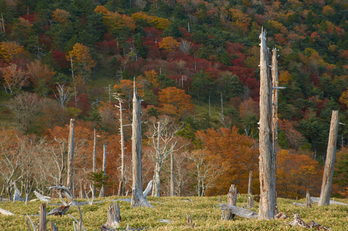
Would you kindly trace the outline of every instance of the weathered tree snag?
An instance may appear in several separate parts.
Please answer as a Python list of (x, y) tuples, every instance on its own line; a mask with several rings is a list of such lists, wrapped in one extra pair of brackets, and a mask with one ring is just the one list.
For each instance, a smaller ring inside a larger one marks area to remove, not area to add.
[(258, 217), (258, 216), (255, 212), (242, 208), (233, 205), (225, 204), (221, 204), (219, 205), (222, 210), (227, 210), (235, 215), (239, 216), (240, 217), (249, 219)]
[(119, 122), (120, 120), (120, 135), (121, 153), (121, 174), (119, 187), (118, 192), (118, 196), (124, 196), (125, 194), (125, 157), (124, 138), (123, 121), (123, 117), (122, 110), (123, 112), (122, 103), (125, 101), (121, 99), (120, 95), (116, 94), (115, 97), (119, 102), (119, 106), (115, 106), (119, 108), (119, 113), (120, 117)]
[[(102, 170), (104, 173), (104, 177), (106, 177), (106, 160), (107, 162), (106, 158), (107, 152), (106, 150), (107, 144), (103, 144), (103, 163)], [(105, 181), (104, 181), (100, 192), (99, 197), (105, 197)]]
[[(96, 129), (94, 129), (94, 134), (93, 149), (93, 173), (96, 173), (96, 156), (97, 142), (97, 138)], [(95, 187), (93, 183), (93, 190), (95, 191)], [(96, 182), (92, 182), (94, 183)]]
[(70, 205), (65, 206), (63, 205), (57, 208), (52, 209), (51, 211), (47, 213), (47, 216), (52, 215), (56, 216), (60, 216), (64, 215), (67, 210), (68, 212), (68, 210), (70, 206)]
[(21, 193), (17, 187), (16, 184), (16, 182), (13, 183), (14, 187), (13, 202), (18, 201), (24, 201), (24, 200), (21, 195)]
[(309, 192), (308, 190), (306, 193), (306, 204), (307, 208), (311, 208), (312, 207), (312, 203)]
[(171, 169), (170, 177), (171, 175), (170, 184), (170, 196), (175, 196), (175, 180), (174, 169), (175, 171), (174, 167), (175, 165), (174, 154), (174, 150), (171, 150), (170, 156), (171, 160), (171, 166), (170, 171)]
[(266, 45), (266, 35), (262, 28), (260, 36), (261, 41), (260, 46), (261, 46), (260, 51), (260, 119), (259, 126), (260, 124), (259, 137), (259, 150), (260, 154), (259, 161), (260, 190), (260, 194), (259, 219), (274, 219), (275, 197), (275, 172), (274, 165), (275, 167), (272, 143), (272, 135), (271, 128), (272, 120), (271, 85), (269, 69), (268, 52)]
[(58, 231), (58, 229), (52, 221), (51, 222), (51, 230), (54, 231)]
[(50, 197), (46, 196), (44, 196), (35, 190), (34, 189), (34, 193), (37, 198), (42, 202), (44, 202), (48, 204), (50, 200)]
[(1, 208), (0, 209), (0, 214), (7, 215), (14, 215), (12, 212), (5, 210)]
[(161, 144), (161, 123), (159, 120), (158, 124), (157, 139), (156, 155), (155, 159), (156, 157), (155, 171), (153, 183), (154, 183), (152, 192), (152, 196), (159, 197), (160, 197), (160, 176), (162, 165), (162, 161), (159, 160), (161, 155), (160, 142)]
[(87, 198), (85, 196), (86, 192), (85, 194), (84, 182), (82, 179), (80, 182), (80, 190), (79, 195), (80, 193), (79, 197), (82, 198)]
[(252, 194), (252, 187), (253, 175), (253, 171), (251, 171), (253, 170), (249, 171), (249, 177), (248, 188), (247, 203), (247, 208), (252, 208), (254, 206)]
[(46, 224), (46, 203), (42, 203), (40, 207), (40, 211), (39, 226), (38, 231), (47, 231)]
[(327, 157), (326, 159), (324, 171), (322, 185), (321, 189), (320, 198), (318, 205), (319, 206), (329, 205), (330, 203), (330, 198), (332, 182), (334, 167), (336, 156), (336, 150), (337, 136), (339, 120), (339, 112), (339, 110), (332, 111), (331, 123), (330, 128), (329, 138), (327, 150)]
[(119, 227), (119, 224), (121, 221), (120, 211), (118, 203), (111, 203), (108, 209), (107, 217), (107, 221), (104, 225), (110, 228), (115, 229)]
[(67, 186), (71, 192), (72, 188), (73, 190), (73, 177), (74, 167), (73, 163), (74, 159), (74, 131), (75, 119), (70, 119), (69, 135), (68, 154), (68, 163), (67, 182)]
[[(229, 191), (227, 195), (227, 204), (230, 205), (236, 206), (237, 198), (237, 189), (235, 185), (233, 184), (231, 184)], [(225, 220), (233, 220), (235, 215), (231, 212), (228, 210), (223, 210), (222, 215), (222, 219)]]
[(141, 101), (136, 89), (135, 80), (134, 81), (133, 104), (133, 109), (132, 132), (132, 181), (133, 179), (132, 186), (132, 196), (131, 203), (132, 207), (143, 206), (149, 207), (151, 206), (146, 200), (143, 195), (142, 188), (142, 146), (141, 123)]

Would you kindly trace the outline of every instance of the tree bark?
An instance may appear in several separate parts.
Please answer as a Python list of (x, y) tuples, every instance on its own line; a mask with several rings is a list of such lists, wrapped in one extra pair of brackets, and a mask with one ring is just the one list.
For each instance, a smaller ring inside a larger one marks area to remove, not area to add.
[(339, 120), (339, 112), (340, 111), (336, 110), (332, 112), (329, 139), (328, 143), (327, 154), (324, 171), (322, 185), (321, 189), (320, 198), (318, 205), (319, 206), (329, 205), (330, 203), (330, 197), (332, 182), (334, 167), (336, 156), (336, 150), (337, 136)]
[(47, 231), (46, 224), (46, 203), (42, 203), (40, 207), (40, 211), (39, 226), (38, 231)]
[(162, 164), (161, 153), (160, 147), (161, 137), (161, 123), (159, 120), (158, 125), (157, 138), (157, 142), (156, 159), (155, 169), (153, 194), (152, 196), (160, 197), (160, 176)]
[(107, 218), (107, 223), (106, 221), (105, 225), (110, 228), (115, 229), (119, 227), (119, 223), (121, 222), (120, 209), (118, 203), (111, 203), (108, 209)]
[(271, 101), (271, 85), (269, 69), (269, 65), (268, 50), (266, 46), (266, 35), (262, 28), (260, 36), (261, 41), (260, 46), (261, 46), (260, 53), (260, 119), (259, 142), (259, 149), (260, 155), (259, 159), (260, 193), (259, 219), (274, 219), (275, 199), (275, 168), (274, 157), (272, 147), (272, 133), (271, 128), (272, 120), (271, 116), (272, 112)]
[(74, 157), (74, 131), (75, 119), (70, 119), (69, 135), (68, 154), (68, 166), (67, 187), (68, 187), (71, 192), (73, 188), (73, 177), (74, 167), (73, 163)]
[(306, 193), (306, 204), (307, 208), (311, 208), (312, 207), (312, 203), (309, 192), (308, 190)]
[(85, 198), (85, 193), (84, 182), (82, 179), (80, 182), (80, 191), (79, 195), (80, 193), (80, 198)]
[[(107, 144), (103, 144), (103, 163), (102, 170), (104, 173), (104, 177), (106, 177), (106, 160), (107, 162), (106, 158), (107, 152), (106, 150)], [(103, 183), (99, 196), (100, 197), (105, 197), (105, 183), (106, 183), (104, 179)]]

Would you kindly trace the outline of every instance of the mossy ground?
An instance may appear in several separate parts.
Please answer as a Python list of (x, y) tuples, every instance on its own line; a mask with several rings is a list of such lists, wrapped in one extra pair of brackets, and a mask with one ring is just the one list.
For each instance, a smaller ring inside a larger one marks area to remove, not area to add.
[[(122, 221), (119, 229), (125, 229), (128, 223), (131, 228), (137, 228), (146, 227), (151, 230), (303, 230), (303, 228), (292, 228), (288, 224), (292, 219), (292, 213), (298, 213), (302, 219), (306, 222), (313, 220), (326, 227), (329, 227), (332, 231), (337, 230), (348, 230), (348, 206), (336, 205), (332, 205), (324, 207), (318, 207), (316, 203), (312, 208), (307, 208), (293, 205), (294, 200), (278, 198), (278, 203), (280, 211), (284, 212), (291, 218), (284, 220), (268, 220), (260, 221), (256, 219), (250, 220), (237, 217), (234, 221), (221, 221), (221, 211), (219, 207), (219, 197), (189, 197), (194, 202), (190, 202), (187, 197), (167, 197), (157, 198), (149, 197), (148, 199), (156, 208), (132, 208), (128, 202), (118, 201), (120, 208)], [(25, 214), (33, 215), (39, 213), (40, 201), (34, 202), (30, 202), (26, 205), (22, 202), (6, 202), (0, 203), (0, 207), (13, 212), (16, 216), (5, 216), (0, 214), (0, 230), (28, 230), (25, 223)], [(81, 210), (83, 215), (83, 226), (88, 230), (100, 230), (97, 228), (106, 222), (107, 209), (111, 202), (119, 197), (114, 197), (98, 198), (97, 202), (101, 200), (104, 202), (81, 206)], [(56, 216), (47, 216), (47, 222), (53, 221), (60, 230), (73, 230), (73, 219), (66, 215), (70, 214), (78, 219), (79, 215), (77, 207), (71, 207), (63, 217)], [(195, 228), (188, 228), (186, 220), (187, 214), (189, 214), (195, 224)], [(236, 205), (241, 206), (246, 203), (246, 199), (245, 195), (240, 195)], [(170, 219), (172, 223), (167, 223), (159, 222), (159, 219)], [(34, 224), (38, 223), (38, 216), (31, 216)], [(252, 210), (258, 213), (258, 202)], [(57, 206), (48, 205), (47, 210), (49, 211)], [(222, 201), (226, 201), (226, 196), (221, 196)], [(54, 200), (49, 203), (59, 203), (59, 200)], [(304, 203), (304, 199), (296, 202)], [(348, 200), (340, 200), (347, 204)]]

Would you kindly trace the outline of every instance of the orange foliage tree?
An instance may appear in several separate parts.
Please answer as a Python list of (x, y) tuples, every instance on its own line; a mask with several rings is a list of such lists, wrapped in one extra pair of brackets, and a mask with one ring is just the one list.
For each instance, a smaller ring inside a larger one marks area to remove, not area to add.
[(317, 161), (313, 159), (306, 155), (301, 155), (294, 153), (290, 152), (287, 150), (282, 150), (278, 152), (277, 163), (277, 172), (276, 176), (277, 180), (276, 186), (277, 190), (277, 195), (280, 197), (289, 197), (294, 198), (299, 197), (303, 197), (306, 195), (306, 191), (310, 191), (311, 195), (317, 195), (320, 191), (322, 176), (322, 170), (319, 165)]
[[(207, 192), (208, 195), (219, 195), (227, 193), (231, 183), (231, 182), (237, 185), (239, 191), (246, 193), (247, 190), (249, 171), (258, 170), (258, 149), (255, 141), (247, 136), (239, 134), (238, 128), (234, 127), (231, 129), (226, 128), (214, 129), (207, 129), (206, 132), (202, 131), (197, 131), (195, 135), (198, 140), (200, 141), (202, 148), (209, 150), (210, 154), (206, 159), (207, 163), (213, 163), (221, 168), (222, 172), (221, 176), (217, 179), (215, 184)], [(256, 183), (254, 186), (254, 192), (258, 191)]]
[(163, 113), (174, 116), (179, 118), (183, 117), (192, 111), (194, 106), (191, 101), (191, 96), (186, 94), (184, 90), (174, 87), (169, 87), (164, 89), (159, 92), (159, 99), (161, 110)]
[[(120, 93), (125, 97), (129, 104), (129, 109), (130, 107), (130, 103), (133, 96), (133, 81), (129, 80), (120, 80), (120, 84), (116, 84), (114, 87), (118, 93)], [(138, 92), (138, 95), (141, 97), (145, 96), (144, 95), (143, 85), (139, 83), (136, 83), (136, 87)]]
[(25, 51), (23, 46), (19, 45), (14, 42), (1, 42), (0, 45), (0, 57), (4, 59), (8, 63), (15, 59), (20, 59), (25, 58), (29, 56), (29, 54), (26, 50)]
[(159, 48), (160, 48), (164, 49), (168, 51), (172, 51), (176, 50), (177, 46), (178, 48), (179, 42), (175, 41), (177, 40), (170, 36), (164, 38), (163, 39), (160, 43), (159, 41)]
[(28, 70), (28, 74), (30, 77), (30, 79), (33, 83), (35, 87), (38, 87), (43, 81), (45, 84), (49, 84), (56, 73), (54, 70), (47, 65), (42, 63), (40, 60), (35, 60), (36, 61), (32, 62), (31, 63), (26, 65)]

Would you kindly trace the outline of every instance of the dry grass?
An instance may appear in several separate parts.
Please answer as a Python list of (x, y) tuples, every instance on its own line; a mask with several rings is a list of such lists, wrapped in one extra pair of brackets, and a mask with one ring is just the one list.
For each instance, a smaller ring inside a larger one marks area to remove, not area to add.
[[(191, 197), (193, 203), (184, 197), (169, 197), (157, 198), (149, 197), (148, 199), (156, 208), (131, 208), (130, 203), (122, 201), (118, 202), (120, 206), (122, 220), (120, 228), (125, 229), (128, 223), (131, 228), (137, 228), (146, 227), (152, 230), (255, 230), (303, 230), (303, 228), (291, 228), (288, 224), (292, 219), (292, 213), (298, 213), (302, 219), (306, 222), (313, 220), (324, 226), (329, 227), (333, 230), (348, 230), (348, 206), (336, 205), (331, 205), (327, 207), (318, 207), (316, 204), (310, 209), (293, 205), (293, 200), (279, 198), (278, 203), (280, 211), (284, 212), (291, 218), (286, 220), (270, 220), (266, 221), (252, 220), (248, 220), (238, 217), (233, 221), (221, 221), (221, 211), (219, 207), (218, 197)], [(33, 215), (39, 213), (40, 202), (35, 202), (31, 202), (26, 205), (22, 202), (6, 202), (0, 203), (0, 207), (13, 212), (16, 216), (5, 216), (0, 214), (0, 230), (28, 230), (25, 224), (25, 214)], [(106, 220), (107, 209), (110, 204), (112, 199), (119, 199), (117, 197), (102, 198), (103, 203), (96, 203), (91, 206), (87, 205), (81, 206), (83, 217), (83, 224), (86, 230), (97, 230)], [(60, 230), (73, 230), (73, 220), (66, 214), (70, 214), (76, 218), (80, 217), (77, 207), (71, 207), (63, 217), (47, 216), (48, 222), (53, 221)], [(196, 225), (193, 229), (185, 226), (187, 225), (186, 218), (187, 214), (191, 215), (193, 221)], [(246, 199), (245, 195), (241, 195), (238, 199), (237, 205), (241, 206), (246, 203)], [(169, 219), (173, 222), (170, 224), (159, 222), (158, 219)], [(34, 223), (38, 224), (38, 216), (31, 216)], [(57, 206), (48, 205), (47, 210), (49, 211)], [(256, 207), (251, 210), (258, 212), (258, 205), (256, 202)], [(226, 201), (226, 196), (222, 196), (222, 201)], [(304, 199), (296, 202), (304, 203)], [(348, 200), (340, 200), (347, 204)], [(50, 203), (59, 203), (55, 200)]]

